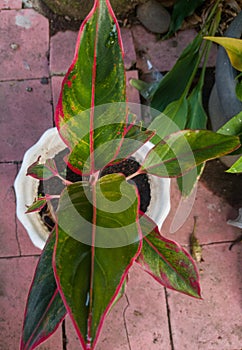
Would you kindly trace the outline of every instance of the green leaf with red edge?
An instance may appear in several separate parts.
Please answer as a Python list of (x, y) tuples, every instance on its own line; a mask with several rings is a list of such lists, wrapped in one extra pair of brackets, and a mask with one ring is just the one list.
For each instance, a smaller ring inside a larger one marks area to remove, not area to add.
[(186, 294), (197, 298), (201, 298), (201, 295), (199, 281), (199, 277), (197, 269), (193, 259), (186, 250), (182, 248), (179, 244), (160, 235), (159, 231), (155, 223), (150, 220), (146, 216), (142, 216), (140, 223), (143, 234), (150, 233), (143, 237), (143, 244), (141, 253), (137, 259), (137, 263), (156, 280), (161, 284), (166, 287)]
[[(92, 173), (104, 166), (114, 157), (121, 141), (125, 130), (127, 117), (125, 72), (123, 60), (123, 52), (119, 26), (110, 5), (109, 0), (96, 0), (93, 9), (83, 23), (80, 30), (77, 42), (75, 57), (71, 66), (63, 81), (62, 89), (59, 101), (57, 106), (55, 118), (60, 135), (72, 151), (72, 155), (69, 159), (71, 166), (82, 172), (85, 163), (85, 173)], [(109, 141), (109, 151), (104, 155), (103, 160), (100, 165), (100, 159), (96, 162), (96, 156), (93, 152), (101, 147)]]
[(147, 155), (141, 167), (141, 171), (146, 171), (151, 174), (163, 177), (176, 177), (186, 173), (186, 172), (208, 160), (219, 157), (231, 152), (240, 146), (240, 141), (238, 137), (219, 134), (211, 131), (203, 130), (184, 130), (170, 135), (163, 141), (157, 144)]
[(41, 211), (47, 203), (47, 201), (46, 197), (40, 197), (30, 206), (29, 206), (26, 212), (26, 214), (30, 213), (37, 212)]
[(65, 304), (74, 324), (84, 349), (93, 349), (95, 345), (105, 317), (110, 308), (117, 298), (130, 268), (140, 252), (142, 242), (140, 238), (140, 228), (138, 222), (138, 211), (139, 199), (135, 187), (127, 182), (122, 174), (111, 174), (101, 178), (95, 184), (91, 185), (78, 182), (67, 187), (63, 192), (60, 199), (57, 213), (58, 225), (58, 232), (54, 256), (54, 267), (56, 279)]
[(21, 345), (21, 350), (30, 350), (34, 349), (54, 333), (60, 323), (66, 315), (66, 310), (57, 288), (52, 266), (52, 260), (53, 250), (56, 238), (55, 230), (50, 236), (40, 257), (32, 284), (30, 290), (26, 306)]
[(47, 159), (45, 163), (43, 164), (40, 163), (40, 158), (42, 157), (38, 157), (37, 161), (28, 167), (27, 171), (27, 175), (31, 176), (39, 180), (47, 180), (57, 175), (58, 173), (58, 171), (54, 160), (52, 159)]

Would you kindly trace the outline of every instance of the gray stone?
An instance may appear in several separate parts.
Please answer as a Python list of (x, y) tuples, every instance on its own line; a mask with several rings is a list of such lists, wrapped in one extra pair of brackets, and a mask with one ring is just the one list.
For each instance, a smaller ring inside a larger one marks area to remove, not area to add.
[(149, 0), (149, 1), (145, 3), (138, 6), (137, 11), (137, 16), (142, 24), (149, 30), (154, 33), (160, 33), (158, 34), (166, 33), (168, 30), (170, 23), (170, 15), (168, 11), (158, 2), (155, 0)]

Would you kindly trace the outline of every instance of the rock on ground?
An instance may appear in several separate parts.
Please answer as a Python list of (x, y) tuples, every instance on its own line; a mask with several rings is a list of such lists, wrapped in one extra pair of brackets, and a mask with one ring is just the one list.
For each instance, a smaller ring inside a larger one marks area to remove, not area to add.
[(149, 30), (152, 32), (161, 34), (167, 32), (170, 24), (170, 15), (168, 11), (158, 2), (155, 0), (151, 0), (147, 2), (138, 6), (137, 11), (137, 16), (142, 24)]

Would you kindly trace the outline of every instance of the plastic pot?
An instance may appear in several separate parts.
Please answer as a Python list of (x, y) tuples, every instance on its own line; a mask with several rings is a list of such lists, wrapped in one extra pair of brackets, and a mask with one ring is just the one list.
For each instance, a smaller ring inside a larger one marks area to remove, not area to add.
[[(213, 130), (217, 130), (228, 121), (235, 115), (239, 113), (242, 109), (242, 102), (238, 100), (235, 91), (236, 83), (235, 79), (238, 73), (231, 65), (230, 61), (226, 52), (223, 47), (219, 47), (217, 56), (216, 67), (215, 84), (212, 91), (209, 102), (209, 112), (212, 126)], [(240, 38), (242, 34), (242, 10), (234, 19), (225, 33), (226, 37)]]
[[(28, 167), (41, 156), (41, 162), (45, 163), (45, 159), (52, 158), (66, 148), (66, 146), (60, 137), (56, 128), (51, 128), (46, 131), (35, 145), (30, 148), (24, 155), (23, 162), (14, 184), (17, 204), (16, 208), (17, 216), (18, 218), (25, 228), (31, 240), (36, 247), (43, 249), (44, 246), (49, 234), (48, 228), (43, 222), (38, 212), (36, 213), (25, 214), (27, 205), (31, 205), (38, 196), (39, 181), (38, 180), (26, 175)], [(160, 229), (170, 210), (170, 178), (160, 178), (150, 175), (149, 176), (149, 181), (151, 192), (151, 200), (146, 213), (154, 221)], [(132, 156), (140, 163), (148, 152), (153, 147), (153, 143), (147, 142), (136, 152)]]

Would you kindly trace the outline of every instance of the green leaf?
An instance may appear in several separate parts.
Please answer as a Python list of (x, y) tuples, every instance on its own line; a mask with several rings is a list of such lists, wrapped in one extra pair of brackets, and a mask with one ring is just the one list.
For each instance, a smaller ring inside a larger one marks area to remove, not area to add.
[(153, 95), (157, 88), (159, 84), (159, 81), (156, 81), (151, 83), (147, 83), (141, 80), (137, 79), (131, 79), (130, 81), (130, 85), (137, 89), (140, 93), (146, 100), (150, 100), (153, 96)]
[[(242, 112), (239, 113), (233, 117), (216, 132), (226, 135), (230, 135), (239, 136), (241, 145), (242, 143)], [(242, 147), (240, 147), (230, 154), (232, 155), (241, 154)]]
[(42, 210), (47, 203), (47, 201), (46, 197), (40, 197), (30, 206), (29, 206), (26, 212), (27, 215), (27, 213), (38, 212)]
[(142, 95), (142, 91), (144, 91), (148, 88), (150, 84), (139, 79), (131, 79), (130, 81), (130, 85), (137, 89)]
[(163, 114), (170, 118), (180, 129), (184, 129), (187, 121), (188, 105), (186, 98), (183, 95), (180, 99), (172, 102), (167, 106), (163, 112)]
[(239, 100), (242, 101), (242, 81), (238, 81), (236, 85), (236, 95)]
[(179, 127), (169, 118), (163, 113), (154, 118), (154, 120), (150, 123), (149, 128), (150, 130), (154, 130), (156, 134), (152, 137), (151, 142), (155, 145), (157, 144), (170, 134), (175, 132), (180, 131)]
[(58, 173), (55, 162), (53, 159), (47, 159), (45, 163), (43, 164), (40, 163), (40, 158), (42, 157), (38, 157), (37, 161), (32, 164), (27, 170), (27, 175), (31, 176), (39, 180), (46, 180), (51, 178), (57, 175)]
[(61, 196), (57, 213), (58, 223), (58, 236), (54, 258), (56, 278), (67, 308), (71, 316), (79, 337), (85, 349), (94, 348), (106, 314), (119, 294), (129, 269), (141, 250), (140, 231), (138, 220), (138, 200), (135, 187), (127, 182), (122, 174), (111, 174), (103, 177), (91, 186), (85, 186), (81, 183), (76, 183), (67, 187), (63, 192)]
[(239, 71), (242, 71), (242, 39), (233, 38), (227, 37), (221, 37), (205, 36), (204, 39), (212, 41), (224, 47), (229, 57), (232, 66)]
[[(188, 115), (186, 127), (188, 129), (206, 129), (207, 119), (207, 115), (203, 107), (202, 100), (202, 81), (201, 79), (192, 91), (190, 95), (187, 100), (188, 104)], [(190, 171), (181, 177), (177, 178), (178, 186), (181, 192), (183, 197), (186, 197), (190, 195), (200, 177), (201, 177), (205, 164), (200, 164), (199, 166), (194, 168)]]
[(207, 119), (207, 115), (203, 107), (202, 96), (202, 80), (200, 80), (200, 81), (195, 87), (190, 95), (187, 100), (188, 102), (188, 118), (186, 126), (186, 128), (191, 129), (206, 129)]
[(184, 130), (179, 132), (172, 134), (164, 140), (166, 143), (162, 142), (158, 143), (147, 155), (142, 165), (141, 170), (146, 171), (154, 175), (165, 177), (176, 177), (184, 174), (195, 167), (210, 159), (220, 157), (236, 149), (240, 144), (239, 138), (234, 136), (228, 136), (205, 130)]
[(232, 173), (241, 173), (242, 171), (242, 156), (225, 172)]
[(174, 5), (172, 15), (171, 17), (171, 21), (168, 33), (166, 34), (165, 38), (167, 38), (173, 35), (180, 28), (182, 24), (184, 19), (188, 16), (192, 15), (197, 7), (201, 5), (204, 1), (205, 0), (190, 0), (186, 1), (182, 0), (177, 0)]
[(242, 111), (232, 118), (217, 131), (218, 133), (226, 135), (235, 135), (233, 136), (240, 135), (242, 132)]
[(52, 267), (52, 257), (54, 245), (56, 237), (55, 232), (52, 232), (47, 242), (39, 260), (29, 294), (25, 312), (25, 316), (21, 344), (21, 350), (30, 350), (35, 348), (49, 337), (56, 329), (65, 316), (66, 310), (59, 293), (57, 287)]
[(194, 189), (197, 182), (200, 178), (202, 174), (205, 167), (205, 163), (203, 163), (189, 171), (184, 175), (177, 178), (177, 183), (180, 191), (183, 197), (188, 197)]
[(151, 103), (151, 107), (162, 112), (163, 112), (167, 105), (173, 101), (180, 99), (184, 92), (189, 82), (194, 70), (198, 63), (200, 59), (200, 55), (199, 51), (202, 41), (201, 35), (197, 35), (195, 39), (184, 50), (174, 66), (169, 73), (168, 72), (160, 82), (153, 96)]
[[(61, 94), (56, 111), (55, 120), (60, 134), (72, 152), (69, 161), (72, 167), (82, 172), (85, 164), (85, 173), (89, 174), (98, 170), (113, 158), (121, 142), (127, 116), (125, 74), (120, 32), (117, 20), (114, 16), (108, 0), (96, 1), (93, 9), (82, 25), (78, 38), (74, 60), (63, 82)], [(102, 151), (106, 152), (102, 162), (99, 156)], [(105, 144), (109, 144), (109, 151), (107, 154)], [(98, 148), (99, 154), (94, 153)]]
[(143, 216), (141, 220), (141, 228), (143, 232), (150, 232), (143, 240), (143, 244), (141, 252), (136, 262), (157, 281), (161, 284), (166, 287), (186, 294), (197, 298), (201, 298), (198, 271), (192, 258), (185, 249), (182, 248), (179, 244), (160, 235), (158, 229), (155, 224)]

